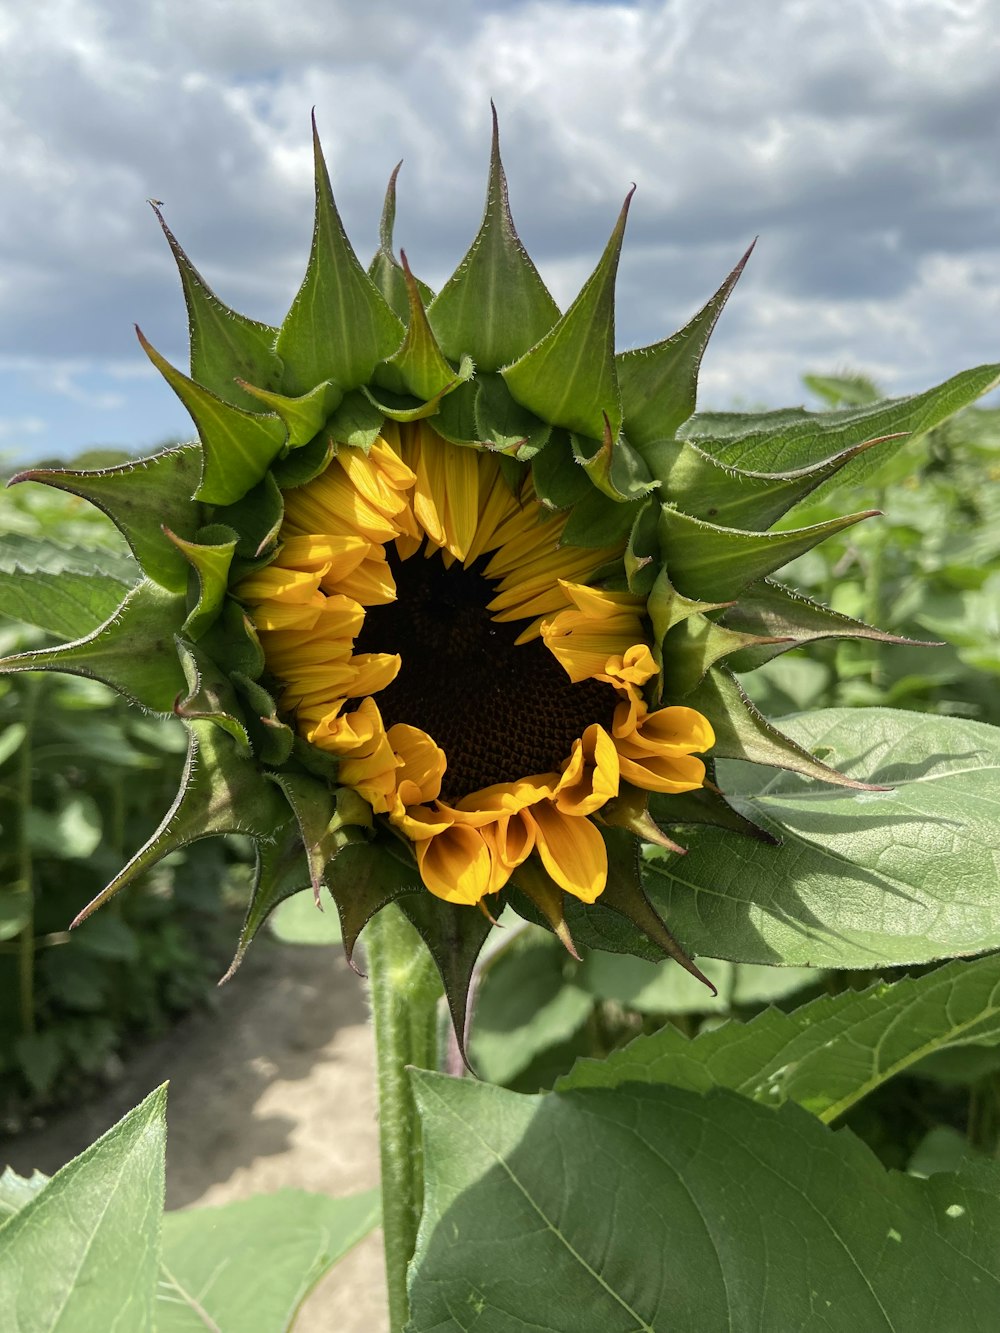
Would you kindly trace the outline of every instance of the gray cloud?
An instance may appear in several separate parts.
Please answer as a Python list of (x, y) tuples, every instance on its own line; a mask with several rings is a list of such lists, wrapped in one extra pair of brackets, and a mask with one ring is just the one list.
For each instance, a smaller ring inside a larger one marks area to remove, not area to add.
[(133, 320), (176, 360), (183, 356), (184, 317), (168, 253), (143, 199), (156, 196), (186, 249), (227, 301), (263, 319), (278, 320), (300, 281), (311, 231), (310, 105), (315, 105), (345, 224), (365, 261), (373, 250), (384, 182), (402, 156), (397, 240), (429, 282), (443, 282), (470, 242), (480, 217), (488, 148), (489, 96), (497, 100), (514, 210), (523, 238), (561, 301), (568, 302), (598, 257), (630, 182), (638, 182), (620, 276), (619, 325), (623, 346), (669, 333), (708, 297), (754, 235), (762, 239), (705, 366), (710, 391), (775, 399), (794, 391), (799, 370), (845, 362), (874, 368), (896, 388), (913, 387), (996, 354), (1000, 195), (994, 148), (1000, 123), (999, 40), (989, 0), (846, 0), (835, 9), (816, 2), (693, 0), (624, 4), (532, 0), (514, 5), (438, 0), (416, 7), (389, 0), (359, 6), (326, 0), (153, 0), (56, 0), (0, 17), (0, 130), (6, 149), (4, 197), (0, 205), (0, 352), (10, 358), (134, 361)]

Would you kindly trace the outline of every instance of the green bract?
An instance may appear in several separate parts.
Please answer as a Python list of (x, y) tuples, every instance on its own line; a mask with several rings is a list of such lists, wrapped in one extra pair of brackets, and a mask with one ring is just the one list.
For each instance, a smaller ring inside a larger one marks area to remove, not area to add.
[[(3, 660), (3, 671), (60, 670), (103, 680), (147, 710), (181, 717), (191, 745), (181, 790), (156, 833), (84, 912), (81, 919), (162, 856), (201, 837), (237, 831), (257, 840), (258, 872), (234, 967), (275, 904), (304, 887), (327, 885), (339, 908), (348, 955), (371, 915), (397, 898), (441, 970), (457, 1031), (463, 1032), (468, 978), (490, 924), (479, 912), (440, 901), (423, 890), (406, 844), (382, 825), (353, 790), (337, 785), (337, 760), (299, 737), (274, 703), (257, 634), (231, 589), (274, 558), (286, 491), (318, 477), (338, 450), (370, 449), (383, 423), (432, 419), (433, 430), (455, 446), (497, 452), (513, 476), (529, 468), (541, 503), (569, 514), (563, 542), (584, 547), (624, 546), (624, 558), (604, 572), (603, 586), (645, 598), (653, 652), (661, 671), (653, 705), (684, 704), (708, 716), (718, 738), (712, 756), (776, 766), (818, 781), (863, 789), (767, 722), (747, 700), (735, 675), (818, 638), (897, 639), (830, 610), (773, 579), (783, 565), (871, 513), (858, 513), (804, 528), (783, 521), (798, 502), (836, 477), (858, 481), (906, 434), (927, 430), (995, 384), (998, 366), (969, 371), (919, 396), (816, 415), (804, 411), (700, 416), (695, 413), (697, 375), (705, 344), (748, 255), (683, 330), (652, 346), (615, 355), (614, 289), (630, 194), (596, 268), (569, 309), (561, 314), (513, 229), (495, 124), (484, 220), (468, 253), (436, 296), (394, 255), (395, 172), (385, 201), (379, 250), (366, 273), (344, 233), (317, 138), (315, 232), (306, 276), (280, 329), (235, 314), (212, 293), (163, 223), (180, 272), (190, 320), (191, 375), (173, 368), (139, 333), (141, 344), (195, 421), (200, 442), (165, 451), (150, 459), (98, 471), (31, 470), (19, 475), (84, 496), (111, 516), (129, 542), (142, 574), (110, 619), (82, 639)], [(600, 813), (611, 864), (595, 936), (616, 950), (679, 952), (639, 885), (638, 854), (642, 839), (679, 851), (664, 830), (706, 822), (770, 840), (711, 787), (652, 800), (629, 789)], [(504, 896), (528, 916), (537, 913), (515, 887)]]

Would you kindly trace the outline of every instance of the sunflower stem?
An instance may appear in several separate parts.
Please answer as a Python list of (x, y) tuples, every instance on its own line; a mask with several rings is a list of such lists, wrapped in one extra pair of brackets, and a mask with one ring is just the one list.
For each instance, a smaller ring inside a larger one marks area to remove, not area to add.
[(366, 928), (365, 936), (376, 1051), (379, 1115), (383, 1233), (391, 1333), (401, 1333), (408, 1319), (407, 1268), (414, 1251), (423, 1202), (423, 1159), (421, 1131), (406, 1067), (436, 1068), (437, 1060), (437, 1004), (441, 991), (437, 972), (419, 937), (398, 907), (392, 904), (378, 912)]

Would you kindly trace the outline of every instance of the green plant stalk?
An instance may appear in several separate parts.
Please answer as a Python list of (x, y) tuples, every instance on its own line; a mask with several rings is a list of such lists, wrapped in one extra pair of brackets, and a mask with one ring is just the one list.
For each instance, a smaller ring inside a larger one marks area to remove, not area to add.
[(391, 1333), (401, 1333), (408, 1319), (407, 1268), (414, 1251), (423, 1202), (423, 1156), (421, 1131), (407, 1073), (407, 1066), (435, 1069), (437, 1062), (437, 1005), (441, 987), (436, 970), (418, 936), (398, 907), (392, 904), (374, 916), (364, 931), (376, 1050), (381, 1169), (382, 1217)]

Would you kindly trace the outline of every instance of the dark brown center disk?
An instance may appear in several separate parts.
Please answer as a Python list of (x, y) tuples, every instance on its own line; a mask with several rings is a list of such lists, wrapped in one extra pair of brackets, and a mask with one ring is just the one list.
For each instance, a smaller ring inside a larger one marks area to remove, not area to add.
[(402, 562), (390, 547), (389, 560), (397, 584), (397, 601), (368, 609), (354, 652), (400, 653), (403, 665), (393, 684), (375, 696), (386, 727), (403, 722), (427, 732), (445, 752), (448, 761), (441, 798), (449, 803), (486, 786), (558, 770), (587, 726), (597, 721), (609, 730), (618, 698), (612, 687), (600, 681), (573, 682), (539, 638), (518, 647), (514, 643), (526, 622), (494, 623), (485, 607), (497, 590), (474, 565), (467, 569), (456, 563), (448, 570), (437, 553), (428, 559), (422, 551)]

